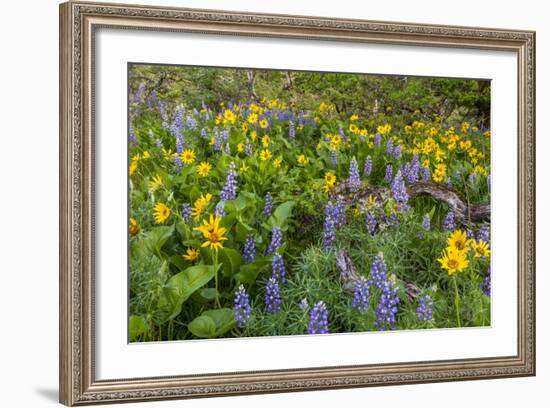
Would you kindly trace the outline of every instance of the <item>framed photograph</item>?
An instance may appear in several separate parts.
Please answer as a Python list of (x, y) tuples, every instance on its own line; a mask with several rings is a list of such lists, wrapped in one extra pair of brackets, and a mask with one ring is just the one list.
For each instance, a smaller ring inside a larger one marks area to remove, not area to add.
[(67, 405), (183, 398), (525, 376), (535, 375), (535, 32), (523, 31), (143, 6), (70, 2), (60, 5), (60, 401)]

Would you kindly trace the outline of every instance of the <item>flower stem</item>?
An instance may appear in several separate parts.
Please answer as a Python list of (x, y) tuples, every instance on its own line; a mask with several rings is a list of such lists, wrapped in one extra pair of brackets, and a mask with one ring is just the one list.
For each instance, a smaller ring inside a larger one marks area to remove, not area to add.
[(460, 302), (459, 297), (458, 288), (456, 280), (456, 275), (454, 275), (453, 278), (454, 285), (455, 291), (455, 303), (456, 313), (457, 323), (458, 327), (461, 327), (460, 310)]
[(216, 289), (215, 296), (215, 302), (217, 306), (217, 307), (221, 308), (221, 305), (219, 300), (218, 281), (218, 253), (216, 249), (212, 249), (213, 254), (213, 258), (215, 273), (215, 291)]

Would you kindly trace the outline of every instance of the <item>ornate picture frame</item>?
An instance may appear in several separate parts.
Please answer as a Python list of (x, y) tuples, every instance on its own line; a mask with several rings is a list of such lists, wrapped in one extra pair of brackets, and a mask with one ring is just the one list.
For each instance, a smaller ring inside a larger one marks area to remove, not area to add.
[[(60, 4), (60, 334), (60, 402), (69, 406), (94, 403), (123, 402), (325, 389), (527, 376), (535, 374), (535, 32), (525, 31), (339, 19), (146, 6), (72, 2)], [(517, 300), (517, 354), (479, 358), (278, 370), (99, 380), (96, 375), (95, 320), (95, 190), (95, 139), (94, 52), (96, 30), (103, 27), (149, 31), (206, 33), (236, 36), (369, 43), (390, 45), (443, 47), (447, 48), (508, 51), (517, 54), (517, 124), (517, 179), (518, 195)]]

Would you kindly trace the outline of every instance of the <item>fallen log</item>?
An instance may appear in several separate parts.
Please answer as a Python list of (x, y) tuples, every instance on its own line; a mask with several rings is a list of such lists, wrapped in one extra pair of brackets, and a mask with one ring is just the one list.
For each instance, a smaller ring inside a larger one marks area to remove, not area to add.
[[(478, 204), (470, 203), (461, 196), (458, 192), (443, 185), (430, 182), (425, 182), (421, 181), (407, 185), (407, 192), (410, 198), (421, 196), (429, 196), (439, 201), (446, 203), (455, 214), (458, 217), (468, 222), (474, 222), (489, 221), (491, 210), (490, 204)], [(349, 191), (347, 180), (335, 186), (330, 192), (331, 196), (335, 197), (340, 196), (349, 204), (356, 204), (363, 208), (367, 208), (369, 196), (377, 197), (378, 200), (385, 200), (392, 196), (389, 187), (377, 186), (364, 186), (355, 191)]]

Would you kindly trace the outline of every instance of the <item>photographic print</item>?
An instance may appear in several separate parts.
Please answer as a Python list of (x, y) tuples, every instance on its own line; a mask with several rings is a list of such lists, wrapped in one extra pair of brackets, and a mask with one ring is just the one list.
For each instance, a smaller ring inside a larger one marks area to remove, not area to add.
[(491, 322), (491, 256), (490, 217), (491, 185), (490, 80), (395, 76), (367, 74), (176, 66), (133, 63), (128, 65), (128, 155), (129, 341), (134, 342), (319, 334), (489, 326)]

